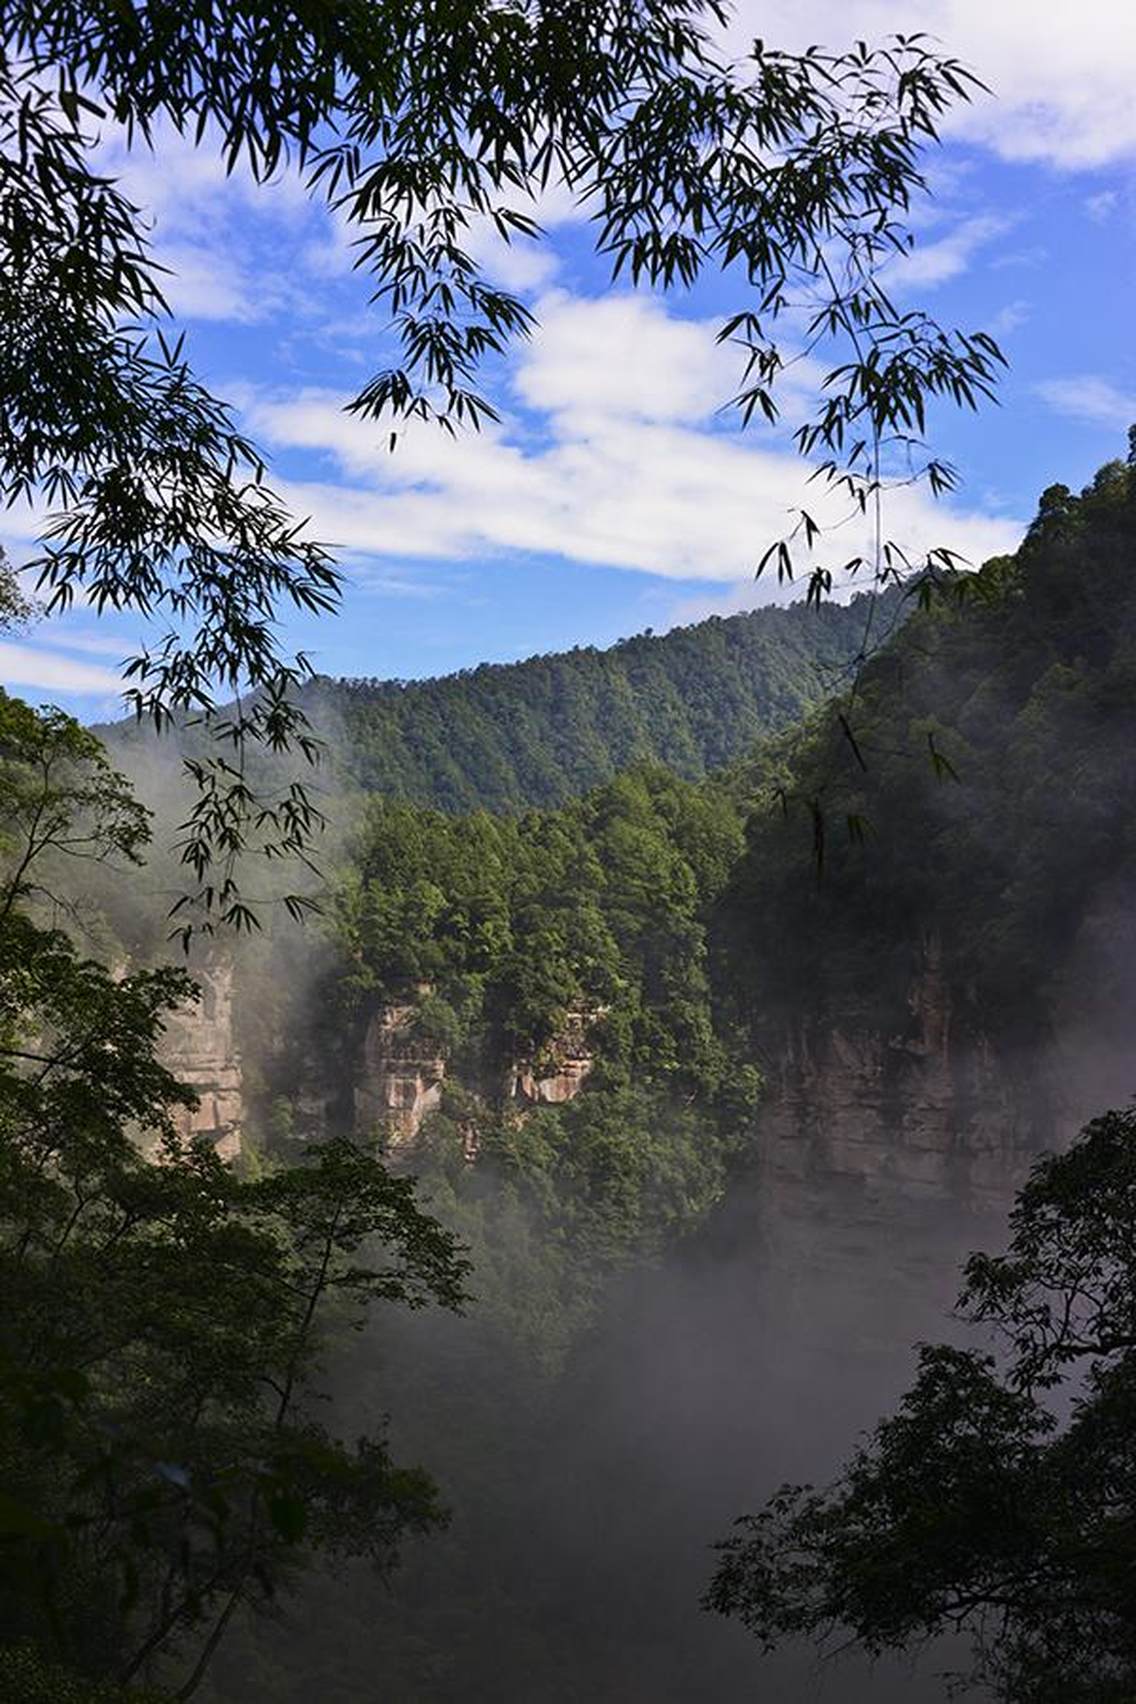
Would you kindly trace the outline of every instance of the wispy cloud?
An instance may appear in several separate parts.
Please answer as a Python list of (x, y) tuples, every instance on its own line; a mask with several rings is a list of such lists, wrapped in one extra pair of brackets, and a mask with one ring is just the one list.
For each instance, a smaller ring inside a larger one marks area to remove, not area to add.
[(230, 175), (226, 170), (218, 137), (207, 130), (199, 146), (167, 125), (156, 127), (153, 148), (128, 144), (122, 132), (108, 125), (98, 151), (100, 166), (116, 179), (148, 223), (154, 258), (168, 270), (161, 287), (176, 317), (251, 325), (283, 310), (304, 311), (311, 279), (291, 266), (276, 264), (273, 255), (304, 250), (306, 228), (322, 226), (327, 216), (311, 202), (297, 173), (288, 169), (268, 184), (258, 184), (247, 167), (238, 165)]
[(1090, 217), (1097, 223), (1102, 223), (1108, 220), (1117, 209), (1120, 199), (1119, 190), (1109, 189), (1090, 196), (1086, 199), (1085, 208)]
[(739, 372), (738, 353), (716, 343), (716, 323), (681, 319), (668, 313), (658, 300), (644, 295), (617, 293), (599, 299), (574, 297), (563, 291), (544, 296), (538, 305), (539, 330), (516, 364), (514, 390), (524, 405), (550, 414), (591, 415), (648, 421), (703, 421), (720, 408), (734, 390)]
[(1005, 216), (988, 214), (964, 219), (947, 234), (936, 242), (918, 245), (909, 253), (900, 257), (887, 268), (887, 283), (892, 291), (926, 290), (948, 282), (968, 270), (976, 252), (1011, 228), (1013, 221)]
[(98, 665), (77, 661), (56, 651), (8, 641), (0, 641), (0, 677), (7, 686), (33, 686), (44, 690), (71, 693), (112, 693), (121, 689), (121, 680), (114, 672)]
[(1010, 0), (907, 0), (900, 20), (893, 0), (739, 0), (731, 33), (733, 47), (741, 51), (755, 35), (783, 46), (803, 47), (818, 40), (834, 48), (861, 38), (880, 41), (900, 27), (907, 33), (926, 32), (975, 70), (993, 92), (957, 109), (948, 120), (947, 131), (985, 144), (1007, 159), (1043, 161), (1065, 169), (1091, 168), (1136, 156), (1136, 37), (1130, 0), (1080, 0), (1079, 5)]
[(1030, 301), (1023, 299), (1019, 299), (1006, 304), (993, 315), (988, 323), (988, 330), (996, 337), (1007, 337), (1029, 321), (1032, 311)]
[(263, 288), (258, 290), (254, 279), (247, 270), (225, 247), (179, 243), (158, 245), (161, 262), (169, 274), (162, 281), (163, 292), (177, 318), (181, 318), (251, 324), (266, 317), (272, 298)]
[(137, 644), (137, 640), (118, 634), (68, 631), (65, 625), (52, 623), (52, 644), (67, 651), (77, 651), (81, 653), (114, 657), (116, 661), (125, 658)]
[(1088, 424), (1124, 428), (1136, 420), (1136, 392), (1126, 392), (1109, 380), (1097, 375), (1081, 375), (1044, 381), (1036, 386), (1037, 393), (1055, 410), (1071, 419)]

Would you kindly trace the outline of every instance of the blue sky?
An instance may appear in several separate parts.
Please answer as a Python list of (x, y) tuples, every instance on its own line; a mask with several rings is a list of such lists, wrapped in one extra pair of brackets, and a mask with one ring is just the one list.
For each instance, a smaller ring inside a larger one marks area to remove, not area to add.
[[(619, 637), (785, 596), (751, 570), (800, 494), (801, 471), (769, 431), (721, 415), (736, 369), (714, 342), (715, 314), (742, 303), (714, 284), (668, 299), (611, 287), (591, 251), (587, 226), (560, 195), (542, 207), (547, 240), (510, 249), (479, 237), (485, 264), (533, 304), (541, 326), (490, 378), (502, 425), (455, 442), (427, 428), (406, 433), (392, 459), (382, 430), (346, 418), (341, 405), (384, 360), (383, 323), (340, 231), (292, 178), (262, 189), (239, 177), (228, 181), (215, 155), (168, 139), (150, 156), (107, 144), (107, 160), (153, 217), (155, 249), (172, 271), (167, 291), (200, 374), (238, 406), (244, 423), (270, 455), (275, 485), (338, 551), (346, 576), (344, 611), (337, 620), (293, 624), (287, 632), (326, 673), (410, 677)], [(893, 286), (946, 322), (995, 332), (1012, 362), (998, 406), (974, 418), (940, 415), (934, 442), (961, 467), (965, 484), (948, 505), (910, 494), (895, 499), (889, 529), (916, 546), (947, 543), (973, 560), (1013, 545), (1046, 483), (1082, 483), (1102, 460), (1122, 452), (1127, 424), (1136, 418), (1136, 346), (1132, 337), (1136, 247), (1136, 26), (1129, 0), (1082, 0), (1077, 6), (1020, 0), (910, 0), (901, 8), (871, 0), (741, 0), (735, 31), (791, 46), (818, 40), (834, 48), (900, 28), (929, 30), (974, 67), (996, 92), (953, 120), (944, 146), (927, 160), (934, 196), (917, 214), (919, 245)], [(104, 716), (116, 705), (115, 668), (136, 634), (130, 622), (97, 622), (83, 611), (0, 641), (0, 679), (25, 696)], [(16, 561), (30, 549), (30, 517), (0, 514), (0, 537)]]

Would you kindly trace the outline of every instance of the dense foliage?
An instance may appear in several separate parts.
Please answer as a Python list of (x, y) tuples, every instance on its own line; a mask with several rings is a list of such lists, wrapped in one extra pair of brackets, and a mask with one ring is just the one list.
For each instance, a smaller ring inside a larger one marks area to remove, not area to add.
[(101, 1704), (120, 1686), (159, 1671), (179, 1699), (190, 1697), (236, 1608), (270, 1603), (310, 1552), (340, 1553), (390, 1563), (401, 1535), (438, 1524), (441, 1506), (426, 1474), (394, 1465), (380, 1434), (342, 1443), (315, 1404), (321, 1342), (332, 1319), (358, 1316), (373, 1301), (458, 1304), (463, 1270), (450, 1236), (416, 1206), (410, 1181), (390, 1176), (364, 1147), (333, 1137), (297, 1165), (241, 1177), (206, 1146), (180, 1140), (172, 1112), (194, 1100), (161, 1063), (163, 1016), (195, 994), (184, 970), (163, 967), (114, 976), (52, 922), (61, 902), (46, 879), (66, 859), (140, 856), (146, 821), (91, 737), (59, 712), (38, 713), (0, 696), (0, 1294), (0, 1671), (8, 1697), (32, 1703), (49, 1696)]
[[(723, 937), (734, 943), (751, 1016), (759, 1029), (806, 1005), (817, 1020), (902, 1031), (908, 989), (930, 950), (940, 956), (959, 1025), (1004, 1041), (1041, 1036), (1055, 1009), (1092, 993), (1099, 1014), (1111, 1004), (1110, 975), (1121, 985), (1136, 832), (1132, 755), (1136, 745), (1136, 471), (1111, 462), (1080, 496), (1052, 486), (1019, 552), (958, 583), (957, 596), (915, 615), (865, 671), (855, 694), (837, 701), (806, 726), (768, 744), (743, 773), (759, 800), (723, 915)], [(1092, 958), (1093, 988), (1077, 980), (1090, 940), (1117, 947), (1110, 970), (1099, 953)]]
[[(381, 1006), (410, 999), (418, 1046), (445, 1058), (446, 1094), (442, 1109), (427, 1123), (416, 1162), (472, 1242), (482, 1288), (491, 1287), (496, 1308), (553, 1355), (606, 1273), (634, 1254), (653, 1252), (698, 1222), (723, 1189), (726, 1159), (744, 1140), (759, 1081), (716, 1009), (705, 922), (741, 848), (740, 812), (721, 788), (689, 785), (656, 768), (626, 774), (556, 812), (460, 817), (374, 800), (351, 869), (336, 898), (340, 999), (364, 1024)], [(567, 1037), (594, 1062), (580, 1094), (567, 1104), (518, 1106), (512, 1091), (518, 1071), (539, 1079), (559, 1071)], [(475, 1169), (462, 1158), (472, 1132), (479, 1155)]]
[(905, 608), (891, 592), (874, 602), (864, 595), (845, 605), (774, 607), (678, 629), (662, 637), (638, 636), (606, 650), (583, 649), (416, 683), (319, 681), (310, 692), (315, 721), (324, 717), (347, 772), (362, 789), (453, 810), (506, 810), (563, 803), (636, 763), (656, 761), (692, 780), (738, 759), (759, 737), (783, 728), (847, 683), (864, 645), (878, 643)]
[(829, 1490), (784, 1489), (728, 1542), (710, 1597), (710, 1606), (741, 1619), (768, 1647), (794, 1635), (842, 1642), (850, 1633), (873, 1654), (960, 1629), (973, 1637), (974, 1680), (1006, 1704), (1123, 1704), (1136, 1690), (1136, 1148), (1136, 1111), (1109, 1113), (1089, 1125), (1067, 1154), (1038, 1162), (1013, 1211), (1008, 1253), (970, 1258), (960, 1307), (965, 1318), (996, 1330), (998, 1356), (941, 1345), (920, 1350), (918, 1377), (895, 1416), (882, 1422)]

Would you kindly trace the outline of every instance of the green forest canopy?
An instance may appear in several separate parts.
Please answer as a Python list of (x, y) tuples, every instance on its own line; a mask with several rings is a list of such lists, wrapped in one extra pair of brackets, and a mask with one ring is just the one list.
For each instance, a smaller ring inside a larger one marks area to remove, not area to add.
[[(760, 737), (788, 726), (825, 699), (847, 687), (863, 650), (878, 645), (911, 608), (897, 590), (860, 595), (845, 605), (771, 607), (675, 629), (664, 635), (640, 634), (606, 649), (587, 647), (420, 681), (334, 680), (321, 676), (304, 691), (305, 709), (330, 742), (336, 766), (360, 789), (456, 812), (482, 808), (499, 811), (562, 804), (639, 762), (663, 763), (683, 779), (695, 780), (740, 758)], [(141, 737), (126, 723), (102, 731), (116, 744)]]
[(1115, 960), (1116, 987), (1105, 987), (1098, 957), (1093, 988), (1076, 984), (1073, 944), (1095, 914), (1099, 930), (1119, 941), (1131, 914), (1136, 828), (1133, 761), (1136, 737), (1136, 469), (1112, 461), (1078, 497), (1063, 486), (1049, 487), (1019, 552), (958, 583), (959, 598), (916, 614), (864, 671), (855, 693), (760, 748), (735, 778), (754, 803), (747, 827), (748, 851), (735, 870), (721, 913), (752, 1024), (768, 1030), (806, 1003), (815, 1020), (854, 1026), (902, 1028), (906, 995), (928, 939), (938, 942), (958, 1021), (987, 1038), (1037, 1040), (1061, 998), (1074, 1003), (1092, 994), (1101, 1012), (1122, 993), (1123, 954)]

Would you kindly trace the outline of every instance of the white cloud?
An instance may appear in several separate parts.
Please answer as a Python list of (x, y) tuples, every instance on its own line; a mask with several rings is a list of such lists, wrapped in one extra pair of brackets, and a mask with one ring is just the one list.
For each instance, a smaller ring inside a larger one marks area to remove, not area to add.
[(10, 686), (34, 686), (45, 690), (75, 693), (105, 693), (121, 690), (122, 682), (114, 672), (98, 665), (75, 661), (54, 651), (6, 641), (0, 641), (0, 679)]
[(64, 625), (53, 625), (53, 643), (66, 650), (99, 655), (112, 656), (117, 660), (123, 659), (138, 642), (123, 636), (105, 633), (68, 631)]
[(715, 343), (715, 323), (674, 318), (655, 299), (641, 295), (615, 294), (597, 299), (582, 299), (558, 291), (538, 303), (539, 330), (521, 358), (514, 389), (526, 405), (552, 413), (598, 414), (652, 421), (702, 420), (728, 400), (737, 380), (738, 355)]
[(170, 275), (160, 279), (162, 291), (175, 317), (250, 324), (263, 317), (270, 299), (227, 249), (188, 244), (157, 244), (157, 256)]
[[(825, 514), (818, 488), (806, 486), (808, 468), (790, 452), (758, 447), (754, 437), (698, 425), (722, 398), (725, 371), (709, 325), (669, 318), (656, 304), (639, 299), (586, 302), (558, 295), (534, 344), (517, 356), (516, 391), (543, 421), (515, 420), (454, 442), (429, 427), (413, 426), (402, 434), (394, 456), (387, 453), (385, 432), (342, 413), (342, 398), (318, 391), (251, 405), (253, 429), (280, 446), (323, 454), (346, 484), (325, 476), (284, 487), (285, 494), (321, 538), (355, 553), (380, 557), (469, 559), (511, 550), (680, 578), (726, 581), (739, 580), (787, 526), (794, 505)], [(920, 489), (900, 489), (888, 500), (888, 529), (917, 552), (945, 542), (976, 560), (1013, 546), (1021, 532), (1011, 521), (934, 505)], [(864, 548), (866, 528), (858, 521), (825, 540), (825, 559), (836, 566)]]
[(122, 130), (105, 125), (99, 151), (101, 165), (117, 179), (126, 196), (156, 219), (162, 228), (209, 240), (215, 235), (215, 209), (219, 198), (257, 212), (270, 202), (275, 216), (296, 222), (305, 217), (310, 202), (302, 182), (294, 171), (283, 171), (266, 184), (259, 184), (243, 162), (227, 174), (218, 133), (208, 129), (199, 146), (190, 134), (179, 134), (170, 124), (156, 126), (153, 149), (139, 143), (130, 147)]
[(464, 243), (465, 248), (490, 280), (504, 289), (516, 294), (523, 294), (547, 287), (559, 268), (558, 258), (548, 242), (516, 234), (507, 243), (489, 222), (485, 220), (472, 230)]
[(21, 501), (0, 509), (0, 544), (10, 548), (14, 542), (25, 546), (32, 543), (40, 537), (46, 521), (48, 510), (42, 502), (31, 504)]
[(928, 32), (973, 68), (994, 92), (950, 117), (949, 131), (986, 144), (1008, 159), (1045, 161), (1067, 169), (1089, 168), (1136, 156), (1136, 39), (1131, 0), (1047, 0), (908, 0), (900, 16), (892, 0), (740, 0), (730, 40), (739, 50), (755, 35), (779, 46), (803, 47), (816, 41), (836, 50), (862, 37), (877, 41), (901, 28), (905, 33)]
[(991, 258), (989, 264), (992, 271), (1013, 270), (1037, 270), (1047, 265), (1050, 261), (1050, 250), (1042, 244), (1034, 244), (1026, 247), (1005, 252)]
[(1125, 428), (1136, 419), (1136, 394), (1124, 392), (1112, 382), (1097, 375), (1081, 375), (1041, 382), (1036, 388), (1039, 395), (1056, 411), (1082, 423), (1113, 427)]
[(318, 217), (297, 173), (289, 169), (262, 186), (243, 163), (227, 175), (217, 135), (208, 131), (199, 146), (166, 123), (156, 128), (153, 150), (141, 144), (129, 147), (122, 131), (107, 125), (97, 152), (98, 163), (140, 209), (149, 228), (152, 254), (170, 273), (160, 284), (175, 316), (249, 324), (282, 309), (303, 307), (303, 293), (292, 269), (266, 267), (253, 248), (257, 234), (268, 237), (268, 250), (278, 248), (290, 255), (303, 246), (304, 224)]
[(988, 330), (996, 337), (1007, 337), (1029, 321), (1032, 311), (1030, 301), (1023, 299), (1018, 299), (1006, 304), (993, 315), (988, 323)]
[(915, 289), (926, 290), (949, 281), (967, 270), (975, 253), (983, 246), (1009, 229), (1012, 221), (1002, 216), (982, 215), (963, 220), (945, 236), (936, 242), (917, 246), (909, 253), (899, 257), (886, 268), (886, 283), (893, 292)]

